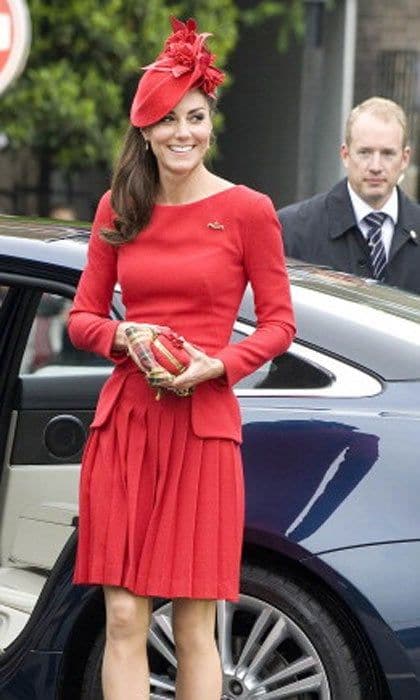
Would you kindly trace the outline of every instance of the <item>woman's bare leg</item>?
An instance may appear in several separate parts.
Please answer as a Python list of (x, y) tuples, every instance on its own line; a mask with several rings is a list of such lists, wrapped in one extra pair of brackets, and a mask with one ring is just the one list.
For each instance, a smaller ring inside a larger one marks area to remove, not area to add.
[(149, 689), (149, 673), (146, 648), (152, 606), (151, 599), (137, 596), (122, 588), (106, 586), (104, 590), (106, 610), (106, 642), (102, 670), (102, 679), (104, 700), (148, 700), (150, 696)]
[(220, 659), (215, 640), (215, 626), (216, 600), (177, 599), (173, 601), (173, 629), (174, 633), (178, 666), (176, 682), (176, 700), (220, 700), (222, 691), (222, 676)]

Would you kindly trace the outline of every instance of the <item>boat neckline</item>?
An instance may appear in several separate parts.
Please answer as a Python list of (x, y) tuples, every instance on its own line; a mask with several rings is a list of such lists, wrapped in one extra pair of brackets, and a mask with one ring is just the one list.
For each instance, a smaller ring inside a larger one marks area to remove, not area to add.
[(231, 185), (232, 186), (225, 188), (205, 197), (190, 202), (175, 204), (165, 204), (157, 203), (153, 206), (164, 209), (186, 207), (193, 206), (202, 203), (238, 188), (242, 186), (238, 184)]

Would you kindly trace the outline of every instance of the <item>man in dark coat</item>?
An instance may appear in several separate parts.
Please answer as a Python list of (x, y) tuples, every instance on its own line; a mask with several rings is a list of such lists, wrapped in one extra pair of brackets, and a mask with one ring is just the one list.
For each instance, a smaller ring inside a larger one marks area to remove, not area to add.
[(347, 172), (347, 178), (339, 182), (328, 192), (280, 209), (278, 213), (282, 224), (286, 252), (288, 256), (316, 264), (327, 265), (337, 270), (348, 272), (364, 277), (372, 277), (391, 285), (420, 294), (420, 206), (408, 198), (396, 184), (409, 163), (410, 151), (407, 141), (407, 121), (403, 111), (395, 102), (374, 96), (352, 110), (347, 123), (345, 141), (341, 148), (341, 157)]

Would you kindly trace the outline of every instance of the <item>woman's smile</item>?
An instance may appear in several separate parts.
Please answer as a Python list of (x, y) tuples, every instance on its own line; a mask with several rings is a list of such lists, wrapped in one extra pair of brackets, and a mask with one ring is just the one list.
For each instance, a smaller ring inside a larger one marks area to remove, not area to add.
[(186, 153), (191, 152), (194, 147), (194, 145), (182, 145), (184, 146), (178, 145), (170, 145), (169, 148), (172, 152), (179, 153)]

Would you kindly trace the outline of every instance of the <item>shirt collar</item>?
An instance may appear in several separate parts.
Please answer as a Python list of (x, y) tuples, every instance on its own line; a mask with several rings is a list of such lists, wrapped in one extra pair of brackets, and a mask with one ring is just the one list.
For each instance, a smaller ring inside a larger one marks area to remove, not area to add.
[[(349, 182), (347, 180), (347, 185), (356, 220), (358, 226), (360, 226), (361, 221), (369, 214), (373, 211), (376, 211), (361, 198), (352, 188)], [(398, 195), (396, 187), (394, 187), (389, 198), (385, 204), (381, 207), (380, 211), (388, 215), (393, 222), (395, 227), (398, 219)]]

